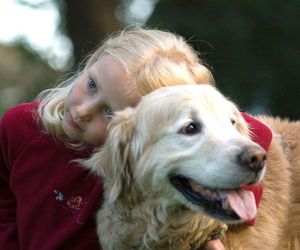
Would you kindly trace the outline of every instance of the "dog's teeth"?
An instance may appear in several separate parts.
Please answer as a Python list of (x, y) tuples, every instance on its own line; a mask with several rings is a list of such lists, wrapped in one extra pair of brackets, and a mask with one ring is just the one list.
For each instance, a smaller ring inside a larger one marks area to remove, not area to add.
[(222, 200), (222, 207), (224, 210), (228, 210), (229, 206), (229, 201), (228, 203), (227, 199), (223, 199), (225, 200)]
[(228, 193), (229, 192), (224, 191), (220, 191), (218, 192), (221, 199), (225, 199)]
[(214, 200), (219, 199), (219, 196), (217, 192), (209, 189), (206, 189), (200, 193), (205, 196), (207, 198), (211, 200)]
[(211, 197), (216, 199), (220, 197), (219, 196), (217, 192), (215, 191), (211, 191), (211, 196), (210, 194)]
[(203, 186), (196, 183), (192, 181), (191, 180), (190, 184), (193, 190), (197, 192), (201, 192), (205, 191), (205, 188)]
[(221, 191), (221, 192), (216, 191), (211, 189), (206, 188), (203, 186), (191, 180), (189, 182), (190, 186), (195, 192), (200, 193), (208, 199), (212, 200), (221, 199), (226, 197), (226, 193)]
[(227, 211), (232, 211), (232, 210), (229, 203), (228, 199), (223, 199), (222, 202), (222, 208)]
[(206, 189), (200, 193), (204, 195), (206, 195), (204, 196), (212, 197), (212, 193), (213, 194), (211, 190), (207, 189)]

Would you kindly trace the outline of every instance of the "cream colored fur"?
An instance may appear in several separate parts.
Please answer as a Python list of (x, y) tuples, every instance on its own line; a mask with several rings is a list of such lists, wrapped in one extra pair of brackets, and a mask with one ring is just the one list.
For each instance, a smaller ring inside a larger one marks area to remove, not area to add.
[[(257, 146), (249, 138), (249, 132), (246, 124), (235, 105), (210, 86), (202, 85), (188, 85), (162, 88), (144, 97), (136, 109), (129, 108), (116, 114), (110, 125), (108, 138), (104, 146), (83, 164), (104, 178), (105, 200), (97, 215), (97, 231), (103, 250), (152, 249), (172, 249), (176, 250), (197, 249), (204, 243), (210, 233), (224, 227), (224, 223), (206, 216), (202, 208), (189, 202), (168, 180), (173, 173), (184, 175), (212, 189), (226, 189), (248, 181), (259, 182), (263, 178), (264, 194), (259, 207), (255, 226), (231, 225), (223, 240), (227, 249), (299, 249), (300, 211), (300, 192), (297, 192), (297, 182), (300, 178), (300, 124), (264, 117), (259, 118), (273, 129), (274, 137), (268, 155), (266, 174), (264, 169), (255, 177), (248, 171), (242, 169), (236, 162), (236, 155), (242, 147), (253, 147)], [(187, 136), (185, 128), (194, 121), (200, 124), (199, 133)], [(235, 125), (231, 123), (234, 119)]]

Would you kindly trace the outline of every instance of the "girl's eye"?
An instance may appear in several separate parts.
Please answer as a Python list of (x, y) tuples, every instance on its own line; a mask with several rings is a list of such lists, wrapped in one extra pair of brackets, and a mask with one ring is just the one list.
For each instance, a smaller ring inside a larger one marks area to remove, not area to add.
[(88, 84), (88, 89), (92, 91), (93, 92), (95, 92), (97, 90), (97, 86), (93, 80), (89, 79)]
[(201, 132), (201, 124), (198, 122), (192, 122), (188, 124), (180, 130), (181, 135), (182, 134), (189, 135), (193, 135), (197, 134)]
[(105, 116), (110, 119), (114, 116), (114, 114), (113, 110), (108, 107), (107, 106), (104, 110)]

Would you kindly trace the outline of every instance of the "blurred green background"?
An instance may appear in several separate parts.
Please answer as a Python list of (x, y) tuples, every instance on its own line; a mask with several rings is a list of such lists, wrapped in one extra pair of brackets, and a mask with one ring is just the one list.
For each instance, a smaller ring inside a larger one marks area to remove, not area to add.
[[(61, 45), (59, 49), (53, 49), (50, 45), (43, 49), (39, 48), (31, 42), (29, 38), (21, 33), (9, 41), (1, 42), (0, 47), (0, 115), (8, 108), (21, 102), (32, 100), (40, 90), (52, 86), (64, 75), (78, 68), (83, 57), (97, 46), (106, 35), (118, 30), (125, 25), (138, 24), (144, 24), (148, 26), (172, 31), (185, 37), (200, 54), (213, 72), (216, 80), (217, 87), (239, 105), (242, 110), (255, 114), (265, 114), (293, 119), (300, 119), (300, 75), (299, 71), (300, 61), (300, 0), (281, 1), (277, 0), (268, 1), (262, 0), (227, 1), (207, 0), (47, 0), (0, 0), (13, 2), (14, 4), (35, 12), (50, 10), (56, 13), (56, 24), (52, 46), (59, 40)], [(32, 26), (40, 33), (40, 37), (46, 36), (38, 28), (47, 33), (47, 29), (39, 26), (43, 25), (37, 17)], [(6, 29), (10, 30), (10, 23), (1, 22), (0, 27), (5, 25)], [(21, 27), (22, 18), (15, 18)], [(15, 15), (12, 9), (10, 15)]]

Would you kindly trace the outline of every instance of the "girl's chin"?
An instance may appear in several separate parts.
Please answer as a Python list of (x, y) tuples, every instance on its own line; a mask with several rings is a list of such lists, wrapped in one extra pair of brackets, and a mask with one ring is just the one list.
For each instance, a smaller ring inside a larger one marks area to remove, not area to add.
[(104, 141), (105, 140), (101, 138), (99, 139), (95, 138), (95, 136), (94, 135), (88, 136), (90, 135), (84, 135), (83, 131), (81, 131), (77, 129), (72, 126), (67, 122), (63, 120), (62, 123), (62, 128), (65, 134), (70, 140), (74, 141), (78, 141), (78, 142), (87, 144), (93, 146), (99, 146), (103, 145)]

